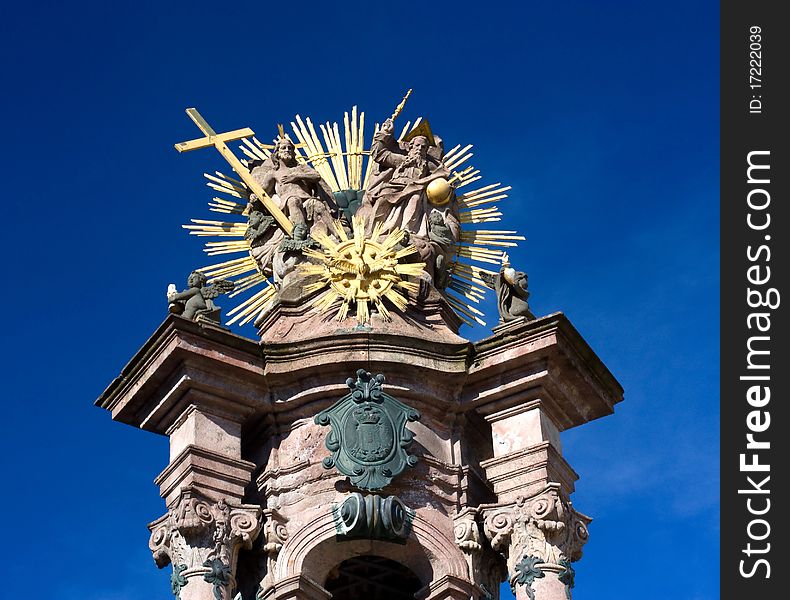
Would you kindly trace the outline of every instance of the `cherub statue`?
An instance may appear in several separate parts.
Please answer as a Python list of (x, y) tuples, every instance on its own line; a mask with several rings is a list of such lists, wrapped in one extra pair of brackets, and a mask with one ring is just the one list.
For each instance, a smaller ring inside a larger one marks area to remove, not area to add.
[(316, 248), (320, 245), (313, 238), (309, 236), (309, 230), (306, 224), (300, 223), (295, 225), (292, 233), (292, 237), (288, 238), (283, 238), (273, 256), (273, 270), (275, 285), (282, 287), (288, 284), (287, 277), (296, 270), (296, 265), (306, 260), (302, 253), (303, 250), (309, 248)]
[(249, 241), (251, 248), (256, 248), (266, 243), (274, 226), (275, 219), (271, 216), (255, 209), (250, 202), (248, 206), (249, 213), (248, 220), (248, 225), (244, 235), (245, 239)]
[(219, 315), (220, 309), (213, 303), (213, 299), (234, 289), (234, 283), (229, 280), (218, 280), (207, 286), (207, 277), (199, 271), (194, 271), (189, 275), (187, 283), (188, 289), (181, 292), (177, 292), (173, 283), (168, 288), (167, 298), (169, 303), (169, 311), (194, 321), (205, 320), (219, 324), (220, 320)]
[(528, 278), (526, 274), (511, 267), (508, 254), (503, 252), (501, 269), (497, 275), (490, 275), (481, 271), (480, 277), (490, 288), (494, 289), (497, 295), (500, 322), (509, 322), (523, 317), (531, 321), (535, 318), (530, 309), (527, 301), (530, 295), (528, 288)]

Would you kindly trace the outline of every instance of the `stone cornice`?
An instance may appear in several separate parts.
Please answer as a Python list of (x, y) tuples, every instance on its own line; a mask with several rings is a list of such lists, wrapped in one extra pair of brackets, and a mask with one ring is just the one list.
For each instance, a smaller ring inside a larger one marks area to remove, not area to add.
[[(193, 322), (171, 314), (131, 360), (94, 404), (111, 411), (113, 419), (163, 434), (187, 406), (177, 406), (190, 390), (201, 391), (205, 394), (214, 394), (219, 402), (239, 405), (227, 411), (238, 413), (240, 408), (255, 409), (267, 401), (268, 392), (263, 374), (263, 362), (258, 344), (252, 341), (214, 326)], [(155, 419), (151, 418), (152, 414), (160, 415)]]
[(499, 327), (496, 334), (474, 344), (475, 353), (463, 394), (463, 403), (484, 415), (490, 415), (528, 402), (539, 401), (543, 410), (553, 418), (561, 431), (613, 413), (613, 406), (623, 398), (622, 387), (563, 314), (556, 313), (532, 321), (520, 322), (508, 327)]

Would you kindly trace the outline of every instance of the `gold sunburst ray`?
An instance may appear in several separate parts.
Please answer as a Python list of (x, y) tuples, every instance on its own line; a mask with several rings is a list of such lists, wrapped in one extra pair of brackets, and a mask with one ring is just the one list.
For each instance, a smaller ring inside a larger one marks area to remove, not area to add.
[(456, 144), (455, 146), (445, 152), (443, 159), (445, 161), (449, 160), (456, 153), (457, 153), (461, 146), (460, 144)]
[(381, 245), (388, 249), (392, 249), (396, 247), (403, 239), (406, 234), (403, 230), (397, 229), (390, 232), (381, 243)]
[(274, 144), (265, 144), (259, 141), (254, 135), (252, 138), (253, 143), (255, 144), (262, 154), (268, 158), (271, 154), (271, 150), (275, 148)]
[(209, 210), (220, 213), (242, 215), (245, 209), (245, 205), (229, 200), (218, 197), (214, 197), (208, 204)]
[(499, 194), (501, 195), (491, 196), (492, 197), (478, 199), (473, 201), (465, 202), (461, 205), (465, 208), (473, 208), (478, 207), (482, 205), (488, 204), (502, 200), (509, 196), (506, 194)]
[(469, 171), (463, 175), (459, 179), (459, 183), (455, 187), (459, 189), (481, 179), (480, 171), (473, 168), (469, 166)]
[(481, 216), (475, 215), (466, 215), (468, 216), (461, 215), (459, 220), (462, 225), (475, 225), (501, 222), (502, 213), (493, 213), (495, 214)]
[(228, 322), (229, 325), (237, 322), (242, 326), (252, 320), (273, 301), (276, 295), (276, 290), (272, 284), (267, 281), (266, 287), (241, 303), (236, 307), (228, 312), (228, 315), (233, 317)]
[(204, 172), (204, 176), (208, 181), (207, 185), (212, 186), (218, 186), (219, 191), (232, 192), (243, 195), (248, 193), (248, 189), (242, 184), (238, 184), (224, 178), (215, 176)]
[(470, 159), (474, 154), (470, 152), (466, 152), (468, 153), (453, 158), (450, 160), (445, 162), (445, 166), (452, 171)]
[(244, 153), (248, 156), (253, 159), (262, 160), (266, 160), (268, 157), (258, 145), (246, 138), (241, 139), (243, 146), (240, 147)]
[(230, 298), (237, 296), (251, 288), (268, 281), (267, 278), (260, 271), (256, 271), (255, 273), (238, 279), (234, 281), (235, 286), (233, 291), (228, 294)]
[(466, 283), (452, 277), (450, 282), (448, 285), (449, 288), (467, 297), (474, 298), (476, 302), (483, 299), (485, 296), (485, 288), (481, 288), (475, 285)]
[(487, 197), (504, 193), (511, 190), (511, 186), (502, 186), (500, 182), (494, 184), (490, 184), (464, 193), (458, 197), (458, 201), (463, 204), (467, 204), (476, 200)]
[(223, 193), (235, 198), (238, 198), (243, 200), (247, 200), (249, 196), (246, 194), (239, 193), (239, 192), (219, 185), (212, 182), (207, 182), (207, 186), (217, 192)]
[(482, 312), (461, 299), (446, 291), (445, 296), (451, 304), (462, 312), (468, 317), (474, 320), (480, 324), (485, 326), (485, 322), (480, 317), (486, 316)]
[(335, 232), (342, 243), (348, 241), (348, 236), (342, 222), (338, 219), (335, 219), (332, 224)]
[(245, 239), (240, 241), (228, 242), (227, 243), (221, 242), (211, 242), (207, 243), (203, 251), (210, 256), (243, 252), (247, 252), (249, 248), (249, 245)]

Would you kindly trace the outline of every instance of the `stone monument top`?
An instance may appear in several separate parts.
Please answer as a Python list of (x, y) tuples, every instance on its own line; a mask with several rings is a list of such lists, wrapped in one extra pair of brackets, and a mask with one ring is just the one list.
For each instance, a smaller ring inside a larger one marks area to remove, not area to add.
[[(469, 163), (472, 145), (457, 144), (449, 149), (425, 118), (395, 125), (412, 91), (366, 138), (365, 114), (353, 107), (340, 124), (295, 117), (289, 134), (281, 124), (271, 143), (262, 143), (249, 127), (218, 134), (194, 108), (186, 111), (204, 136), (175, 145), (180, 152), (214, 146), (234, 172), (205, 174), (209, 188), (218, 193), (208, 204), (223, 220), (194, 219), (186, 227), (192, 235), (209, 238), (204, 250), (219, 261), (192, 271), (182, 292), (172, 283), (166, 293), (170, 314), (95, 403), (118, 421), (169, 437), (169, 462), (155, 480), (168, 511), (149, 525), (149, 545), (158, 567), (172, 565), (171, 584), (176, 600), (458, 599), (495, 600), (505, 580), (519, 600), (569, 600), (576, 581), (572, 563), (580, 559), (591, 519), (575, 509), (570, 499), (578, 477), (562, 455), (561, 432), (610, 414), (622, 399), (622, 388), (562, 313), (535, 317), (528, 303), (527, 275), (510, 264), (509, 253), (523, 237), (513, 230), (489, 228), (504, 216), (497, 205), (511, 188), (486, 181)], [(499, 322), (488, 337), (473, 343), (458, 334), (462, 323), (484, 325), (480, 302), (489, 291), (496, 295)], [(231, 331), (230, 326), (253, 323), (259, 335), (253, 340)], [(228, 308), (223, 326), (217, 298)], [(242, 159), (227, 144), (238, 141)]]
[[(280, 303), (291, 305), (305, 300), (313, 308), (309, 315), (326, 314), (341, 328), (350, 326), (363, 328), (391, 322), (396, 313), (419, 319), (429, 295), (448, 307), (436, 314), (455, 313), (456, 318), (436, 317), (454, 334), (460, 323), (485, 325), (478, 306), (489, 288), (496, 290), (502, 322), (522, 317), (534, 318), (527, 304), (526, 275), (511, 268), (506, 251), (525, 238), (510, 230), (488, 229), (503, 217), (497, 203), (505, 199), (510, 188), (499, 183), (483, 184), (480, 172), (469, 164), (472, 145), (458, 144), (448, 150), (425, 118), (404, 123), (397, 134), (395, 124), (412, 90), (408, 92), (391, 116), (373, 127), (372, 140), (367, 141), (365, 114), (354, 109), (344, 115), (342, 131), (337, 122), (320, 124), (317, 131), (311, 119), (297, 116), (291, 124), (293, 139), (281, 124), (272, 144), (261, 143), (249, 127), (218, 135), (194, 108), (186, 111), (206, 136), (175, 145), (182, 152), (214, 145), (234, 170), (233, 177), (219, 172), (204, 175), (210, 188), (221, 195), (211, 199), (209, 210), (227, 215), (224, 220), (193, 219), (186, 227), (193, 235), (210, 238), (205, 249), (209, 256), (222, 257), (217, 263), (197, 269), (211, 282), (232, 281), (231, 299), (246, 294), (246, 298), (228, 312), (229, 324), (255, 322), (263, 337), (272, 320), (266, 317)], [(227, 143), (238, 140), (243, 158), (237, 158)], [(327, 328), (318, 317), (314, 326)]]

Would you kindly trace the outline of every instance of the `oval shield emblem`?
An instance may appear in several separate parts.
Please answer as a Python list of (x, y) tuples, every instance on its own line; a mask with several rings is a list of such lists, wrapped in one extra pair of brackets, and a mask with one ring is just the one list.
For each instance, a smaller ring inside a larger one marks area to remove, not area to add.
[(374, 404), (366, 403), (347, 413), (345, 428), (345, 437), (348, 441), (348, 453), (359, 461), (369, 464), (379, 462), (386, 459), (392, 451), (394, 443), (394, 427), (388, 415)]

